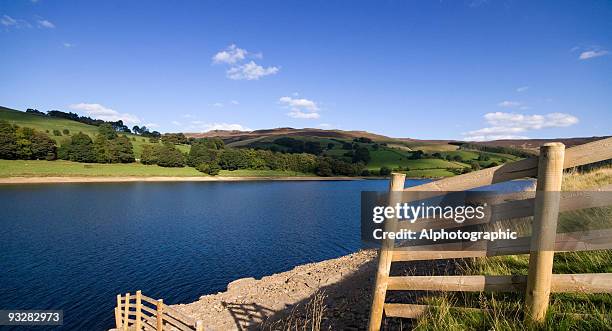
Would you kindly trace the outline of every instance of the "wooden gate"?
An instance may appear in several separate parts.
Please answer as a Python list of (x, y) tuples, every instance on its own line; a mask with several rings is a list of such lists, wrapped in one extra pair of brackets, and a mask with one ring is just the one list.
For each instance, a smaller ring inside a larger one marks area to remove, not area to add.
[(164, 304), (162, 299), (156, 300), (141, 294), (141, 291), (137, 291), (136, 294), (127, 293), (123, 296), (117, 294), (117, 305), (115, 309), (116, 330), (159, 330), (204, 331), (203, 322), (187, 316), (175, 309)]
[[(561, 198), (557, 195), (542, 192), (560, 192), (563, 170), (591, 163), (612, 159), (612, 137), (567, 149), (560, 143), (546, 144), (540, 148), (540, 156), (404, 189), (405, 175), (393, 173), (390, 182), (390, 191), (407, 191), (434, 192), (461, 191), (521, 178), (538, 176), (535, 197), (524, 196), (517, 200), (504, 203), (487, 222), (493, 223), (501, 219), (512, 219), (521, 217), (534, 216), (532, 236), (499, 242), (476, 241), (470, 250), (461, 249), (456, 243), (451, 243), (395, 248), (395, 240), (383, 240), (380, 251), (369, 324), (369, 330), (380, 330), (383, 315), (390, 317), (415, 318), (430, 308), (425, 305), (385, 303), (386, 291), (405, 290), (461, 291), (525, 291), (527, 315), (535, 321), (542, 321), (547, 310), (550, 292), (612, 293), (612, 273), (588, 274), (552, 274), (554, 252), (571, 251), (586, 251), (612, 248), (612, 230), (591, 231), (583, 233), (566, 233), (556, 234), (558, 211), (563, 211), (602, 206), (602, 201), (593, 201), (583, 197)], [(530, 254), (528, 276), (413, 276), (391, 277), (389, 273), (392, 262), (512, 255)], [(392, 231), (402, 227), (411, 228), (396, 220), (385, 221), (385, 231)], [(435, 223), (436, 228), (457, 228), (463, 226), (452, 221)], [(397, 201), (389, 201), (391, 206)]]

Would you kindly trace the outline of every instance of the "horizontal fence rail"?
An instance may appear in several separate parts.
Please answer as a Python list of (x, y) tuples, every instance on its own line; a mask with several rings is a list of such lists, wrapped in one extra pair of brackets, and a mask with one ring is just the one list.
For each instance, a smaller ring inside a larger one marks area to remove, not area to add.
[(162, 299), (156, 300), (142, 294), (140, 290), (134, 294), (117, 295), (117, 305), (115, 309), (116, 330), (155, 330), (160, 331), (164, 330), (199, 331), (203, 331), (204, 329), (202, 321), (194, 319), (169, 306), (164, 304)]
[[(394, 192), (400, 191), (423, 192), (417, 196), (419, 200), (442, 195), (446, 192), (462, 191), (511, 180), (538, 176), (538, 186), (535, 192), (522, 192), (500, 197), (489, 206), (488, 217), (469, 224), (459, 224), (449, 219), (422, 219), (413, 224), (392, 219), (385, 226), (385, 230), (458, 229), (469, 226), (492, 226), (529, 221), (533, 218), (533, 234), (512, 240), (451, 242), (425, 245), (414, 244), (406, 247), (395, 247), (395, 241), (389, 238), (382, 241), (370, 315), (369, 330), (374, 331), (380, 330), (383, 314), (388, 317), (415, 318), (433, 307), (428, 305), (393, 303), (385, 303), (386, 291), (523, 292), (527, 298), (527, 316), (537, 322), (541, 322), (548, 306), (549, 293), (575, 292), (580, 293), (612, 293), (612, 273), (576, 274), (552, 274), (552, 257), (555, 252), (570, 252), (612, 249), (612, 229), (607, 229), (560, 233), (556, 233), (558, 213), (597, 207), (606, 207), (612, 205), (609, 197), (588, 192), (573, 192), (553, 198), (542, 193), (559, 191), (562, 178), (561, 170), (612, 159), (612, 137), (567, 149), (560, 143), (548, 144), (541, 148), (541, 156), (444, 179), (409, 188), (404, 188), (405, 175), (392, 173), (389, 191)], [(389, 276), (391, 262), (483, 257), (530, 254), (530, 269), (528, 275), (508, 275), (496, 276), (474, 275), (444, 276)], [(486, 309), (451, 306), (450, 310), (473, 311), (486, 311)], [(389, 205), (395, 205), (397, 197), (390, 194)], [(612, 191), (612, 185), (596, 189), (602, 191)]]

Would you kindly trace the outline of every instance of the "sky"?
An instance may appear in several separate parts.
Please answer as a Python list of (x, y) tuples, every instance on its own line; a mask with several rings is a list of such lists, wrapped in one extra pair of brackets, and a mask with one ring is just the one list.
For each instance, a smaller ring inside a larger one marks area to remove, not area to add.
[(388, 1), (122, 1), (0, 0), (0, 105), (21, 110), (33, 108), (43, 111), (56, 109), (107, 120), (121, 119), (130, 126), (137, 125), (164, 132), (201, 132), (213, 129), (253, 130), (280, 127), (363, 130), (395, 137), (477, 140), (513, 138), (543, 138), (611, 135), (612, 115), (612, 1), (506, 1), (500, 0)]

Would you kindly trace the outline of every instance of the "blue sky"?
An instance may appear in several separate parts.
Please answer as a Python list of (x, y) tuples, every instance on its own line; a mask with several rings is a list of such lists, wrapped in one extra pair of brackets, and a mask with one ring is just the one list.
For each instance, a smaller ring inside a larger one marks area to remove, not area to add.
[(612, 1), (266, 1), (102, 1), (0, 0), (0, 105), (19, 109), (36, 108), (43, 111), (57, 109), (105, 119), (123, 119), (129, 125), (144, 125), (163, 132), (197, 132), (212, 129), (258, 129), (289, 126), (364, 130), (396, 137), (431, 139), (488, 139), (514, 137), (559, 137), (605, 135), (612, 133)]

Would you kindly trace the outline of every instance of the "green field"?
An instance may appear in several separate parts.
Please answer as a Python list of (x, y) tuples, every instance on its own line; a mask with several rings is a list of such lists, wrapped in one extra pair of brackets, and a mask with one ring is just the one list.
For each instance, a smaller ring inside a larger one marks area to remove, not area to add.
[[(143, 177), (160, 176), (173, 177), (208, 176), (190, 167), (174, 168), (166, 168), (155, 165), (143, 165), (139, 163), (121, 164), (100, 164), (96, 163), (92, 164), (58, 160), (54, 161), (34, 160), (0, 160), (0, 177), (45, 177), (58, 176), (62, 177), (77, 176), (132, 176)], [(223, 176), (252, 177), (270, 177), (293, 176), (312, 176), (314, 175), (288, 171), (264, 170), (244, 170), (228, 171), (224, 170), (218, 175)]]
[[(93, 139), (98, 131), (98, 127), (66, 119), (51, 117), (47, 117), (18, 111), (3, 107), (0, 107), (0, 120), (5, 120), (13, 124), (23, 127), (30, 127), (46, 133), (60, 145), (66, 139), (72, 135), (81, 132), (87, 134)], [(126, 134), (133, 145), (135, 157), (139, 159), (143, 145), (152, 145), (148, 138), (132, 134)], [(69, 130), (69, 134), (63, 134), (60, 136), (55, 136), (52, 131), (57, 130), (62, 131), (65, 129)], [(189, 152), (190, 145), (177, 145), (176, 147), (183, 152)]]
[[(371, 158), (365, 168), (376, 173), (384, 166), (392, 170), (405, 172), (409, 177), (445, 177), (454, 175), (453, 169), (470, 168), (470, 163), (477, 161), (482, 168), (520, 159), (512, 155), (468, 150), (458, 150), (456, 145), (436, 143), (426, 144), (413, 144), (397, 140), (376, 143), (358, 142), (359, 147), (365, 147), (369, 150)], [(87, 165), (62, 163), (58, 161), (54, 165), (42, 166), (33, 166), (35, 170), (21, 169), (21, 174), (15, 169), (3, 169), (0, 173), (3, 177), (8, 173), (23, 175), (30, 171), (37, 175), (56, 175), (65, 176), (69, 175), (116, 176), (126, 175), (143, 176), (200, 176), (199, 172), (191, 168), (178, 169), (144, 166), (139, 164), (121, 165)], [(0, 119), (24, 127), (31, 127), (46, 133), (60, 145), (72, 135), (81, 132), (87, 134), (93, 139), (98, 131), (98, 127), (70, 120), (33, 114), (0, 107)], [(322, 155), (352, 162), (352, 157), (344, 155), (352, 153), (352, 148), (342, 149), (345, 143), (354, 144), (353, 139), (309, 136), (293, 136), (289, 137), (307, 142), (312, 141), (319, 142), (324, 151)], [(275, 144), (275, 140), (284, 136), (266, 136), (228, 143), (228, 147), (274, 149), (280, 151), (288, 151), (288, 147)], [(133, 144), (135, 157), (139, 160), (143, 146), (156, 144), (149, 142), (149, 138), (131, 134), (125, 134)], [(287, 176), (287, 173), (263, 172), (259, 170), (240, 170), (246, 176)], [(436, 152), (443, 156), (462, 157), (459, 161), (434, 158), (430, 155)], [(419, 159), (412, 159), (411, 155), (421, 150), (429, 154)], [(175, 145), (181, 152), (188, 153), (191, 145)], [(63, 131), (70, 130), (68, 134), (54, 135), (53, 130)], [(489, 160), (478, 160), (480, 155), (486, 155)], [(231, 175), (223, 171), (220, 175)], [(329, 150), (329, 144), (334, 146)], [(235, 171), (232, 175), (239, 175)]]

